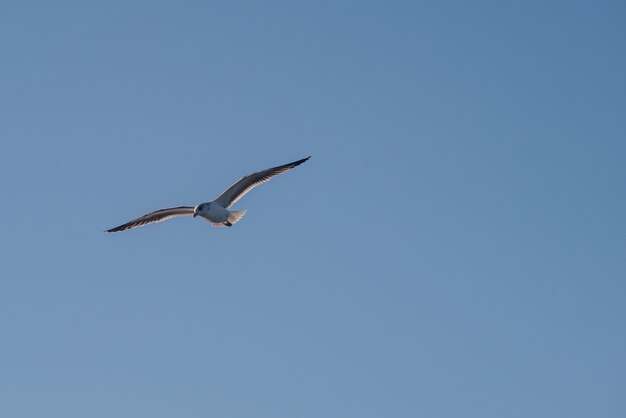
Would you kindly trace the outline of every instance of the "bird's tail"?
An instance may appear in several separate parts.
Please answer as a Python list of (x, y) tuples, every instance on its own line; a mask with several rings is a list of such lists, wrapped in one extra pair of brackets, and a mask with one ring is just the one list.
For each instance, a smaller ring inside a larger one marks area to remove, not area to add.
[(245, 210), (242, 210), (238, 211), (231, 211), (228, 216), (228, 220), (231, 224), (235, 224), (237, 222), (245, 215), (247, 211)]
[(223, 223), (213, 223), (212, 225), (216, 227), (218, 227), (231, 226), (237, 222), (245, 215), (247, 211), (243, 210), (239, 211), (230, 211), (227, 220), (227, 222)]

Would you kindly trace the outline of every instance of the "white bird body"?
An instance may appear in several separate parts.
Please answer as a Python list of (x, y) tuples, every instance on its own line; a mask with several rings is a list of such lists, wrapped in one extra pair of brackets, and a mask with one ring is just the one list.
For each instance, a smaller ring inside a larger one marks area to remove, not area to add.
[(194, 217), (199, 216), (210, 222), (215, 226), (231, 226), (244, 216), (247, 211), (230, 211), (224, 208), (214, 201), (203, 203), (194, 208)]
[(220, 206), (214, 202), (208, 202), (198, 206), (196, 209), (196, 215), (204, 218), (213, 223), (223, 223), (227, 221), (230, 211)]
[(266, 182), (271, 178), (278, 175), (307, 161), (311, 157), (308, 157), (297, 161), (257, 172), (251, 174), (243, 177), (228, 188), (217, 198), (210, 202), (202, 203), (194, 207), (188, 206), (183, 206), (158, 210), (142, 216), (117, 227), (107, 230), (107, 232), (117, 232), (138, 227), (148, 224), (162, 221), (173, 217), (182, 216), (199, 216), (212, 223), (213, 226), (220, 227), (226, 226), (230, 227), (242, 218), (246, 214), (246, 210), (230, 211), (227, 209), (236, 202), (252, 189), (261, 184)]

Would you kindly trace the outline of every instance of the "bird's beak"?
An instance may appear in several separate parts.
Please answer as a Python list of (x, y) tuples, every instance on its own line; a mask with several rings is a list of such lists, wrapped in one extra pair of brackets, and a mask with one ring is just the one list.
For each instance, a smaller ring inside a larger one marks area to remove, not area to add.
[(192, 216), (193, 216), (194, 219), (197, 215), (197, 214), (195, 211)]

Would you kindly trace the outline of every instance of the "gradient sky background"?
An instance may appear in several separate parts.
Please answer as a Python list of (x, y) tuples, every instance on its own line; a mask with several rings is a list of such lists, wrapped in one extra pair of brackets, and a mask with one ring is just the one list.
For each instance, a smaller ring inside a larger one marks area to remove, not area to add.
[[(0, 416), (9, 418), (242, 417), (626, 417), (626, 4), (622, 1), (522, 1), (108, 2), (3, 0), (0, 4), (0, 179), (2, 190), (0, 249)], [(154, 209), (210, 201), (241, 175), (308, 156), (312, 160), (250, 193), (235, 206), (250, 212), (235, 228), (216, 229), (200, 219), (182, 218), (114, 235), (101, 232)]]

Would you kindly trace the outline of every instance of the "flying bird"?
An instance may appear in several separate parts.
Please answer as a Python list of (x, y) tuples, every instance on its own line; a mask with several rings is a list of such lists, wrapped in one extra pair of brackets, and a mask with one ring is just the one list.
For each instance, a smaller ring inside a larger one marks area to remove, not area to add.
[(214, 201), (201, 203), (194, 207), (184, 206), (162, 209), (147, 214), (121, 225), (106, 231), (107, 232), (118, 232), (166, 220), (174, 217), (183, 216), (201, 217), (212, 223), (216, 227), (230, 227), (238, 221), (246, 214), (246, 210), (231, 211), (227, 210), (252, 189), (259, 185), (268, 181), (273, 177), (283, 173), (307, 161), (309, 157), (290, 163), (253, 173), (243, 177), (230, 186), (218, 197)]

